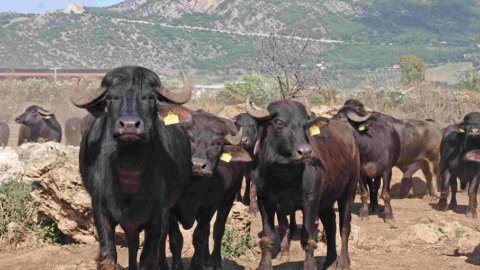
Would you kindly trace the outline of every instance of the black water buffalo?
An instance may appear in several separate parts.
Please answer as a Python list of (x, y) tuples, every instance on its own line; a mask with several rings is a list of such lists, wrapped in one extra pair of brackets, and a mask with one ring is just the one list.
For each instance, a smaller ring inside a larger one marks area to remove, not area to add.
[(246, 106), (247, 112), (254, 117), (261, 128), (259, 136), (258, 163), (252, 174), (257, 188), (257, 201), (262, 219), (264, 236), (259, 243), (263, 254), (258, 269), (272, 269), (271, 260), (274, 255), (273, 248), (275, 238), (274, 215), (285, 216), (293, 213), (300, 208), (303, 212), (303, 223), (301, 242), (306, 256), (303, 269), (318, 269), (313, 253), (316, 248), (315, 218), (319, 217), (324, 226), (327, 243), (327, 256), (322, 268), (327, 268), (337, 260), (336, 243), (336, 232), (334, 202), (338, 203), (340, 222), (340, 231), (342, 242), (341, 254), (337, 262), (337, 268), (348, 269), (350, 264), (348, 249), (348, 239), (350, 232), (351, 212), (360, 173), (360, 160), (358, 146), (350, 126), (340, 121), (333, 121), (320, 117), (309, 119), (305, 106), (298, 102), (289, 100), (282, 100), (270, 104), (266, 110), (256, 109), (248, 100)]
[(441, 159), (440, 168), (442, 180), (441, 185), (441, 196), (438, 207), (442, 210), (447, 210), (447, 200), (449, 193), (449, 184), (451, 188), (452, 194), (449, 206), (450, 209), (455, 209), (457, 206), (456, 194), (457, 190), (457, 176), (462, 184), (469, 183), (468, 192), (469, 202), (467, 210), (467, 216), (477, 218), (477, 193), (480, 181), (480, 112), (472, 112), (465, 116), (462, 123), (449, 126), (445, 129), (441, 145)]
[[(178, 228), (177, 218), (184, 228), (190, 228), (196, 220), (197, 222), (193, 235), (193, 245), (195, 250), (191, 263), (190, 269), (203, 269), (203, 266), (211, 266), (215, 269), (222, 269), (221, 244), (225, 228), (226, 220), (235, 200), (235, 196), (240, 188), (245, 168), (245, 162), (251, 162), (249, 154), (242, 147), (236, 146), (240, 143), (242, 136), (232, 121), (220, 118), (203, 111), (198, 111), (193, 113), (194, 126), (187, 128), (191, 140), (192, 158), (192, 176), (191, 181), (173, 211), (174, 213), (171, 217), (170, 240), (173, 257), (172, 269), (183, 269), (181, 257), (183, 238)], [(208, 241), (210, 233), (210, 222), (217, 211), (213, 234), (214, 246), (211, 255), (208, 246)]]
[(184, 75), (184, 89), (168, 90), (162, 87), (159, 77), (152, 71), (142, 67), (127, 66), (114, 69), (104, 77), (99, 88), (94, 93), (81, 92), (77, 86), (71, 101), (78, 107), (87, 109), (95, 118), (86, 130), (80, 146), (80, 171), (85, 188), (91, 196), (93, 218), (99, 241), (100, 249), (97, 264), (98, 269), (115, 269), (117, 259), (114, 238), (116, 224), (120, 224), (126, 234), (129, 253), (129, 270), (137, 269), (137, 257), (140, 231), (145, 230), (145, 241), (140, 260), (140, 269), (168, 269), (168, 262), (160, 260), (158, 249), (161, 242), (167, 239), (170, 209), (174, 204), (189, 181), (191, 169), (190, 146), (187, 132), (184, 127), (175, 123), (187, 123), (191, 121), (191, 114), (180, 105), (188, 101), (191, 95), (191, 87)]
[[(243, 113), (235, 116), (233, 120), (238, 128), (242, 128), (243, 134), (241, 141), (241, 146), (248, 152), (251, 157), (254, 157), (254, 150), (255, 144), (257, 140), (258, 134), (258, 128), (255, 119), (250, 116), (246, 113)], [(246, 182), (245, 185), (246, 189), (242, 197), (241, 191), (240, 189), (237, 195), (237, 200), (242, 202), (250, 207), (250, 212), (256, 212), (258, 209), (256, 202), (256, 190), (254, 184), (251, 180), (251, 172), (254, 166), (253, 161), (246, 166), (244, 177)]]
[(95, 118), (92, 114), (88, 113), (88, 114), (81, 118), (80, 125), (80, 133), (82, 137), (83, 137), (86, 131), (90, 125), (94, 122)]
[(20, 145), (26, 142), (36, 142), (49, 141), (60, 142), (62, 137), (62, 132), (61, 127), (55, 116), (53, 112), (46, 110), (39, 106), (33, 105), (27, 108), (24, 113), (19, 116), (14, 120), (21, 125), (19, 132), (18, 145)]
[(6, 123), (2, 122), (0, 122), (0, 146), (7, 146), (8, 144), (9, 137), (10, 135), (10, 131), (9, 127)]
[(393, 218), (393, 213), (390, 201), (390, 186), (392, 175), (392, 169), (397, 161), (400, 153), (400, 142), (398, 134), (392, 126), (376, 114), (371, 115), (362, 110), (347, 104), (340, 109), (337, 114), (333, 116), (333, 120), (347, 121), (352, 126), (359, 147), (361, 164), (361, 174), (360, 185), (362, 205), (359, 215), (362, 219), (367, 218), (369, 214), (368, 201), (368, 194), (370, 190), (370, 211), (375, 212), (378, 206), (378, 190), (380, 186), (381, 179), (383, 178), (383, 187), (381, 195), (385, 205), (384, 220), (394, 227)]
[(80, 127), (81, 119), (77, 117), (73, 117), (66, 120), (64, 125), (66, 142), (67, 145), (79, 146), (81, 141), (81, 134)]
[[(395, 165), (403, 172), (401, 192), (401, 197), (406, 197), (412, 189), (412, 177), (415, 172), (421, 169), (426, 179), (428, 195), (433, 199), (437, 197), (437, 187), (440, 177), (439, 173), (440, 151), (440, 144), (442, 136), (442, 130), (438, 125), (430, 120), (402, 120), (377, 112), (372, 112), (368, 114), (384, 121), (392, 126), (397, 133), (400, 140), (400, 151), (398, 159)], [(356, 111), (365, 111), (363, 104), (357, 100), (349, 100), (344, 104), (358, 109)]]

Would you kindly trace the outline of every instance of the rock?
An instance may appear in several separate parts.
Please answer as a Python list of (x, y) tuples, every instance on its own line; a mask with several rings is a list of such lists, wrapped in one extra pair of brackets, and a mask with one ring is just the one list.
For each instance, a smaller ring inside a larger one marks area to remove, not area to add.
[(0, 187), (2, 183), (8, 180), (16, 178), (23, 172), (23, 168), (24, 164), (20, 159), (18, 154), (13, 147), (5, 147), (0, 149)]
[(343, 106), (331, 106), (322, 105), (318, 106), (310, 108), (310, 111), (314, 113), (315, 113), (316, 116), (320, 116), (328, 118), (330, 118), (338, 112), (338, 110)]
[(29, 156), (29, 160), (25, 167), (24, 178), (32, 182), (33, 191), (31, 193), (34, 200), (38, 202), (38, 214), (39, 218), (46, 218), (56, 223), (59, 230), (67, 237), (76, 243), (95, 243), (95, 238), (93, 224), (91, 218), (91, 207), (90, 197), (83, 187), (78, 167), (78, 148), (65, 146), (60, 144), (51, 143), (45, 144), (38, 144), (33, 147), (26, 147)]
[(227, 221), (226, 227), (232, 230), (236, 234), (250, 234), (251, 222), (251, 218), (249, 212), (249, 207), (244, 205), (240, 202), (235, 202), (230, 212), (229, 217)]
[(410, 227), (397, 237), (397, 241), (399, 241), (403, 244), (434, 244), (440, 241), (443, 235), (439, 226), (435, 224), (417, 224)]

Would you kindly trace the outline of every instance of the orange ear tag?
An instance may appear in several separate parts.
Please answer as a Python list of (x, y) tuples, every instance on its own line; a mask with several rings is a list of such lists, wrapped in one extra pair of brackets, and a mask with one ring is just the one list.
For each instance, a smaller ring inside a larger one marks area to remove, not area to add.
[(164, 117), (164, 122), (166, 126), (174, 124), (178, 124), (180, 122), (179, 119), (178, 115), (170, 111), (169, 111), (166, 117)]

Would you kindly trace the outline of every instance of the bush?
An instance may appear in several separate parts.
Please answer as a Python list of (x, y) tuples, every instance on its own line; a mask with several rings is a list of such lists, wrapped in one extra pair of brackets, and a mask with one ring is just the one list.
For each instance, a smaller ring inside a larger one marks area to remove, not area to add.
[(256, 104), (260, 106), (266, 106), (270, 101), (276, 100), (280, 98), (280, 92), (277, 85), (276, 81), (272, 79), (267, 78), (258, 74), (249, 74), (251, 75), (246, 75), (242, 78), (242, 82), (227, 82), (224, 89), (220, 92), (219, 97), (225, 100), (227, 103), (232, 104), (244, 103), (246, 98), (248, 98)]
[(417, 81), (424, 81), (425, 79), (426, 66), (422, 59), (414, 55), (401, 55), (398, 65), (399, 64), (402, 71), (402, 83), (407, 84)]
[(460, 89), (465, 89), (473, 91), (480, 92), (480, 72), (474, 69), (471, 69), (466, 71), (460, 76), (459, 81), (459, 85)]
[(233, 258), (238, 257), (244, 254), (253, 247), (253, 242), (251, 236), (248, 234), (243, 234), (237, 235), (231, 230), (227, 228), (225, 231), (222, 241), (221, 251), (223, 258)]

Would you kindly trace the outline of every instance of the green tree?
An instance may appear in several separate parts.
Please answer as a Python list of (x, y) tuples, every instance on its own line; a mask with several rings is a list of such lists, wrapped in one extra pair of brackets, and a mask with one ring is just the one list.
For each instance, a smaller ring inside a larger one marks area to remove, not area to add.
[(459, 81), (459, 85), (460, 89), (468, 89), (468, 90), (480, 92), (480, 72), (475, 69), (471, 69), (466, 71), (460, 76)]
[(232, 104), (239, 103), (243, 103), (247, 97), (251, 100), (256, 104), (260, 106), (264, 106), (273, 100), (279, 99), (279, 94), (278, 87), (275, 80), (270, 78), (265, 77), (258, 74), (249, 74), (244, 76), (243, 75), (241, 82), (227, 82), (224, 89), (219, 93), (219, 97), (223, 99), (228, 103)]
[(408, 84), (417, 81), (424, 81), (425, 79), (426, 65), (422, 59), (414, 55), (402, 55), (399, 60), (399, 64), (402, 71), (402, 79), (401, 79), (403, 84)]

